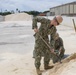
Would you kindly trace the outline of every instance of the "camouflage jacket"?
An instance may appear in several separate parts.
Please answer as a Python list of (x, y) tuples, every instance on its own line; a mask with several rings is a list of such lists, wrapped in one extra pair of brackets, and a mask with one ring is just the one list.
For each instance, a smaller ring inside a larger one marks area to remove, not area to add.
[[(54, 41), (56, 31), (56, 27), (52, 25), (50, 27), (50, 23), (51, 21), (49, 19), (36, 17), (34, 19), (33, 17), (32, 29), (37, 28), (38, 28), (37, 23), (38, 22), (42, 23), (41, 24), (39, 28), (39, 32), (38, 33), (42, 36), (45, 41), (48, 40), (48, 35), (52, 35), (51, 36), (53, 40), (52, 39), (53, 43), (52, 47), (54, 48), (55, 40)], [(36, 35), (36, 39), (40, 37)]]

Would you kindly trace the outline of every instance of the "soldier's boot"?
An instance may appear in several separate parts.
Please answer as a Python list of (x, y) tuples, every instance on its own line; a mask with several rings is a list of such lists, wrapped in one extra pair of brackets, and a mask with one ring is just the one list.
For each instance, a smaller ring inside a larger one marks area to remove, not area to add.
[(51, 69), (55, 66), (52, 66), (44, 65), (44, 69), (46, 70)]
[(36, 69), (37, 75), (42, 75), (41, 71), (39, 70), (41, 69)]

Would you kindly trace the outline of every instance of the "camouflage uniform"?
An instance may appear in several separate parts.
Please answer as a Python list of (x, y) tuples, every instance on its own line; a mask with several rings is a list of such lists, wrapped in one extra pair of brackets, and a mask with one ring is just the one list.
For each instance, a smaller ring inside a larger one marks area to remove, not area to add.
[[(37, 33), (36, 32), (34, 36), (35, 38), (35, 45), (34, 49), (35, 57), (35, 66), (38, 70), (39, 68), (41, 63), (40, 63), (42, 55), (44, 55), (44, 65), (48, 65), (50, 60), (50, 56), (49, 58), (50, 54), (50, 51), (46, 44), (43, 42), (39, 35), (41, 35), (44, 40), (49, 44), (49, 40), (48, 35), (51, 34), (53, 39), (54, 38), (56, 37), (54, 37), (56, 32), (56, 27), (52, 25), (51, 27), (50, 24), (51, 21), (48, 19), (36, 17), (33, 19), (32, 29), (37, 28), (38, 28), (37, 26), (37, 22), (40, 22), (41, 24), (39, 28), (39, 31)], [(53, 45), (52, 47), (54, 47), (54, 42)]]
[[(55, 41), (55, 53), (57, 53), (61, 59), (64, 55), (65, 49), (64, 48), (63, 41), (61, 37), (57, 37), (59, 38)], [(59, 59), (55, 56), (53, 56), (53, 63), (57, 62), (58, 60)], [(61, 47), (61, 53), (59, 50)]]

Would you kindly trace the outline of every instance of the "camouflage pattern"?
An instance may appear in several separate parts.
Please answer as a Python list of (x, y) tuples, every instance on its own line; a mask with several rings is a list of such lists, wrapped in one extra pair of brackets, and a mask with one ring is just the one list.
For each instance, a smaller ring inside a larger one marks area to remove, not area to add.
[[(55, 53), (59, 55), (59, 56), (61, 59), (64, 55), (65, 49), (64, 48), (63, 41), (61, 37), (57, 37), (59, 38), (55, 41), (55, 47), (54, 47), (55, 49)], [(58, 60), (59, 59), (55, 56), (53, 56), (53, 63), (57, 62)], [(61, 47), (61, 52), (59, 51), (60, 49)]]
[(55, 42), (55, 49), (60, 49), (61, 46), (63, 49), (64, 45), (63, 47), (63, 41), (61, 37), (59, 37)]
[[(56, 33), (56, 27), (55, 27), (53, 25), (52, 26), (50, 26), (50, 22), (51, 22), (49, 19), (41, 18), (40, 17), (36, 17), (33, 19), (32, 29), (34, 29), (34, 28), (38, 28), (37, 26), (37, 22), (40, 22), (41, 23), (39, 30), (37, 33), (35, 33), (34, 37), (35, 37), (35, 47), (34, 47), (34, 53), (35, 53), (35, 67), (38, 68), (40, 67), (40, 65), (41, 64), (40, 61), (41, 61), (42, 54), (44, 56), (44, 65), (46, 65), (49, 64), (49, 61), (50, 61), (50, 51), (49, 48), (47, 46), (42, 40), (39, 35), (41, 35), (43, 39), (49, 44), (49, 38), (48, 38), (48, 35), (50, 35), (51, 34), (52, 35), (52, 38), (55, 38), (55, 33)], [(54, 47), (54, 43), (52, 47)], [(38, 34), (40, 34), (38, 35)], [(54, 40), (55, 41), (55, 40)]]

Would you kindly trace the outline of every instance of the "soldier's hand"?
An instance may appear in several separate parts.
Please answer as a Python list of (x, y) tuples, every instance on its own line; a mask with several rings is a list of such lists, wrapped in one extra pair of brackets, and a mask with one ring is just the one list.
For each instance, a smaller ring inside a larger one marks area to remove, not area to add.
[(54, 53), (54, 49), (51, 49), (51, 53)]
[(38, 31), (38, 29), (36, 28), (34, 28), (34, 32), (37, 33)]

